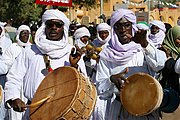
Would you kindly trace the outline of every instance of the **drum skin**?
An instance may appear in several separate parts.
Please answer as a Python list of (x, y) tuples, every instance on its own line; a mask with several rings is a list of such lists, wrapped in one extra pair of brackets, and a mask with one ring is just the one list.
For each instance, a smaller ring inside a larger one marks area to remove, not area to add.
[(31, 120), (85, 120), (89, 118), (94, 108), (96, 100), (97, 94), (95, 86), (79, 72), (74, 68), (70, 67), (60, 67), (49, 73), (44, 79), (38, 88), (36, 92), (32, 101), (32, 105), (33, 104), (49, 96), (51, 97), (48, 100), (41, 104), (34, 107), (30, 107), (30, 116)]
[(125, 82), (125, 87), (123, 87), (121, 92), (120, 95), (121, 102), (124, 107), (127, 111), (133, 115), (137, 116), (141, 116), (146, 115), (157, 109), (160, 105), (162, 101), (163, 95), (163, 91), (161, 86), (159, 82), (155, 79), (149, 75), (145, 73), (141, 73), (139, 72), (128, 77), (127, 80), (130, 83)]

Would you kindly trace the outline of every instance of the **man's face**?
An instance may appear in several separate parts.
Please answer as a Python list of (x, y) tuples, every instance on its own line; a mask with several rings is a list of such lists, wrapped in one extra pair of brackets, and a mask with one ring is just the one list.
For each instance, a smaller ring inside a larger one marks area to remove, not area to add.
[(87, 43), (89, 39), (89, 37), (88, 36), (84, 36), (79, 39), (85, 44), (87, 44)]
[(30, 34), (28, 30), (24, 30), (20, 32), (19, 38), (23, 43), (27, 43), (29, 38), (29, 34)]
[(53, 41), (57, 41), (62, 39), (64, 32), (64, 22), (61, 20), (52, 19), (54, 20), (50, 20), (46, 21), (45, 25), (46, 25), (45, 31), (46, 33), (46, 38)]
[(115, 32), (117, 35), (120, 43), (123, 44), (129, 43), (131, 40), (131, 38), (127, 36), (132, 36), (132, 23), (126, 19), (125, 18), (121, 18), (120, 20), (115, 23), (114, 28)]
[(155, 35), (155, 34), (159, 32), (159, 27), (158, 27), (154, 25), (152, 25), (150, 29), (151, 29), (151, 34)]
[(102, 30), (104, 31), (99, 31), (98, 33), (100, 38), (103, 40), (104, 40), (108, 37), (109, 33), (107, 30)]

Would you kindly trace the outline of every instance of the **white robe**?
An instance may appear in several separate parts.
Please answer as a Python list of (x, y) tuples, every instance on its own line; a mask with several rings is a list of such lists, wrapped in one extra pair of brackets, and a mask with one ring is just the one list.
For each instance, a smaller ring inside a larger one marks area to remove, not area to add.
[[(143, 49), (136, 54), (134, 55), (133, 59), (128, 62), (128, 64), (121, 66), (118, 65), (101, 58), (97, 67), (96, 80), (97, 89), (99, 97), (103, 102), (104, 99), (104, 106), (106, 103), (106, 106), (104, 110), (99, 112), (104, 113), (100, 120), (118, 120), (116, 119), (123, 120), (147, 120), (145, 119), (152, 120), (158, 120), (160, 115), (156, 112), (152, 112), (152, 116), (146, 117), (148, 116), (138, 117), (131, 115), (125, 111), (124, 112), (120, 112), (120, 108), (122, 108), (121, 103), (115, 99), (117, 94), (119, 94), (119, 92), (115, 85), (109, 80), (110, 76), (121, 72), (127, 67), (129, 68), (129, 72), (127, 73), (125, 77), (127, 77), (137, 72), (144, 72), (149, 74), (153, 76), (155, 76), (155, 72), (156, 72), (164, 67), (164, 64), (167, 58), (164, 52), (157, 49), (152, 45), (150, 44), (144, 49)], [(97, 114), (97, 116), (96, 117), (102, 114), (97, 113)], [(120, 116), (120, 118), (117, 117)], [(98, 105), (97, 103), (96, 106)]]
[[(21, 52), (24, 48), (20, 46), (16, 43), (14, 43), (9, 47), (8, 47), (6, 51), (4, 53), (2, 57), (2, 60), (0, 62), (0, 74), (6, 74), (8, 72), (16, 58)], [(23, 113), (14, 111), (12, 108), (10, 109), (8, 109), (8, 117), (7, 115), (8, 120), (21, 120), (22, 118)], [(25, 102), (27, 102), (27, 100), (22, 93), (24, 92), (20, 92), (19, 94), (19, 98)], [(22, 88), (21, 89), (22, 91)]]
[[(3, 53), (4, 55), (4, 53), (8, 47), (12, 44), (12, 42), (7, 33), (5, 33), (4, 37), (2, 37), (0, 41), (0, 45), (1, 51), (2, 54), (1, 53), (0, 56), (0, 62), (2, 58), (2, 55)], [(0, 119), (4, 119), (4, 118), (6, 114), (6, 109), (4, 107), (4, 92), (2, 88), (2, 95), (3, 93), (2, 98), (2, 102), (0, 104)], [(1, 74), (0, 77), (0, 84), (4, 89), (4, 85), (6, 80), (6, 75), (5, 74)], [(2, 67), (4, 66), (0, 66), (0, 68)]]
[[(3, 55), (4, 53), (9, 46), (11, 46), (12, 42), (8, 35), (7, 34), (6, 32), (5, 35), (2, 39), (1, 37), (2, 41), (0, 39), (1, 43), (0, 41), (0, 48), (3, 50), (1, 51)], [(5, 75), (0, 74), (0, 85), (4, 86), (3, 87), (4, 89), (5, 78), (6, 80)], [(0, 62), (2, 58), (2, 55), (0, 55)], [(2, 67), (3, 67), (3, 66), (2, 65)]]
[[(31, 101), (38, 87), (47, 74), (47, 71), (45, 70), (46, 66), (45, 65), (43, 56), (39, 50), (36, 46), (37, 45), (32, 45), (32, 46), (25, 48), (25, 49), (17, 58), (7, 75), (7, 81), (5, 85), (5, 101), (12, 99), (19, 98), (19, 95), (16, 93), (19, 92), (23, 82), (23, 89), (25, 97), (27, 97), (27, 99)], [(50, 59), (50, 63), (52, 68), (55, 69), (59, 67), (66, 66), (70, 66), (69, 59), (69, 57), (71, 49), (69, 49), (69, 54), (66, 55), (60, 59)], [(82, 58), (80, 60), (78, 63), (79, 66), (83, 74), (84, 73), (86, 77), (87, 76), (85, 66)]]
[(15, 59), (20, 53), (23, 49), (23, 47), (21, 47), (16, 43), (14, 43), (9, 47), (7, 49), (2, 56), (2, 58), (0, 62), (0, 67), (1, 65), (0, 70), (0, 75), (5, 74), (6, 74), (12, 65)]
[(177, 62), (176, 60), (175, 68), (175, 72), (178, 74), (180, 74), (180, 58), (178, 58)]

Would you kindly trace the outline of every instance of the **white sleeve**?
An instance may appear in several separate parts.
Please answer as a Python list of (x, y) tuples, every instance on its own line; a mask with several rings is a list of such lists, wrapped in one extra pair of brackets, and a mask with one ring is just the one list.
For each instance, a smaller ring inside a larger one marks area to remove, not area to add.
[(100, 58), (100, 60), (97, 66), (96, 79), (96, 84), (98, 95), (104, 98), (107, 98), (112, 97), (113, 93), (117, 92), (117, 88), (115, 87), (114, 82), (113, 84), (110, 80), (110, 70), (109, 66), (110, 67), (106, 62), (107, 61), (105, 61)]
[(19, 98), (20, 95), (19, 95), (21, 91), (21, 89), (23, 82), (24, 77), (26, 73), (27, 67), (28, 69), (27, 65), (28, 61), (26, 61), (25, 56), (25, 52), (21, 52), (20, 54), (14, 62), (7, 75), (7, 80), (5, 84), (5, 101), (10, 100), (8, 99), (12, 99)]
[(12, 65), (14, 60), (13, 57), (12, 53), (13, 54), (12, 52), (14, 51), (11, 49), (11, 45), (10, 47), (6, 49), (6, 50), (2, 56), (0, 60), (0, 67), (1, 65), (0, 70), (0, 75), (5, 74), (6, 74)]
[(179, 57), (175, 64), (175, 72), (178, 74), (180, 74), (180, 59)]
[(158, 49), (156, 47), (149, 43), (147, 47), (145, 48), (144, 49), (145, 56), (148, 66), (150, 66), (151, 69), (157, 72), (163, 68), (167, 59), (165, 52)]

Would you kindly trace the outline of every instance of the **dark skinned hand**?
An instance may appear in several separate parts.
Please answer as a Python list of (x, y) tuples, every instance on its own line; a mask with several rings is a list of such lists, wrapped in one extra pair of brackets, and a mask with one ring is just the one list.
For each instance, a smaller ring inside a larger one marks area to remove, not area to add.
[(9, 100), (9, 102), (8, 102), (13, 109), (14, 111), (21, 112), (25, 111), (26, 106), (25, 103), (20, 99), (18, 98), (14, 100)]
[(166, 48), (162, 45), (160, 45), (162, 46), (157, 49), (164, 51), (166, 54), (167, 58), (171, 56), (170, 54), (170, 50)]
[(124, 75), (128, 73), (129, 69), (127, 67), (123, 72), (113, 75), (112, 74), (110, 78), (111, 82), (113, 82), (115, 84), (119, 91), (123, 86), (123, 84), (122, 80), (125, 80), (123, 81), (128, 82), (124, 76)]
[[(74, 46), (76, 47), (71, 49), (71, 53), (69, 59), (70, 63), (72, 67), (78, 68), (78, 64), (77, 64), (80, 59), (82, 54), (82, 50), (76, 45)], [(76, 50), (76, 51), (75, 52), (75, 50)]]
[(135, 42), (141, 44), (142, 47), (145, 48), (147, 47), (148, 43), (147, 39), (146, 38), (147, 31), (145, 30), (138, 30), (135, 34), (135, 36), (131, 39)]

